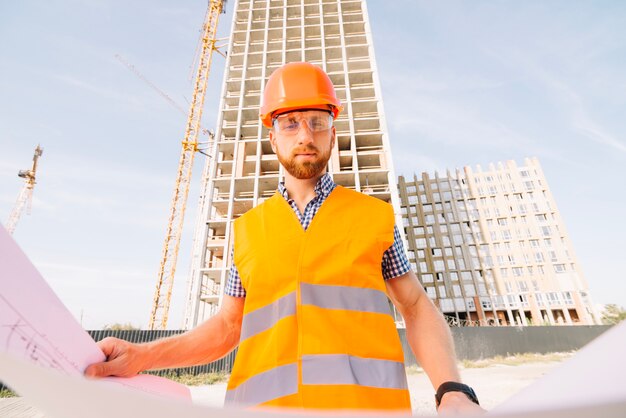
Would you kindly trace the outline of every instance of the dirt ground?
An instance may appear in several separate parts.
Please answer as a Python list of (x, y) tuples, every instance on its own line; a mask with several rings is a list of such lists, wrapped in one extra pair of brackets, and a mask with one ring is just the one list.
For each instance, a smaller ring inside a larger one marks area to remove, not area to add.
[[(507, 365), (497, 364), (482, 368), (466, 368), (461, 371), (464, 382), (468, 384), (474, 388), (483, 407), (489, 410), (502, 403), (508, 398), (533, 382), (561, 363), (554, 361), (553, 362), (527, 363), (519, 365)], [(425, 373), (408, 374), (408, 380), (413, 410), (415, 415), (435, 415), (434, 391)], [(194, 403), (222, 407), (226, 388), (226, 383), (213, 384), (215, 385), (190, 387)]]

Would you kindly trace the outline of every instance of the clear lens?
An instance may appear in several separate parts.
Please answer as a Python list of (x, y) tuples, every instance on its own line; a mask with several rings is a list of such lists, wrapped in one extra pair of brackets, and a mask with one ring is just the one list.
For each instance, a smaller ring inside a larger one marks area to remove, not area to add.
[(303, 112), (292, 112), (280, 115), (274, 119), (273, 124), (274, 127), (277, 132), (287, 135), (296, 135), (303, 123), (306, 123), (309, 129), (313, 132), (319, 132), (327, 130), (331, 128), (333, 119), (330, 113), (323, 111), (307, 111)]

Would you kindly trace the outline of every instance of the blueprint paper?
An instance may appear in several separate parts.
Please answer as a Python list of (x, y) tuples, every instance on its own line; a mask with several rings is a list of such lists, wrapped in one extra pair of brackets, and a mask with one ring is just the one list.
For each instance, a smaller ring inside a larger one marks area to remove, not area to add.
[[(117, 418), (134, 418), (139, 417), (162, 418), (180, 417), (191, 418), (206, 418), (210, 417), (229, 418), (279, 418), (292, 417), (327, 418), (331, 416), (346, 418), (369, 418), (399, 416), (389, 413), (357, 413), (333, 411), (309, 411), (287, 410), (266, 412), (237, 409), (214, 408), (199, 406), (177, 400), (150, 397), (140, 392), (122, 390), (119, 386), (105, 385), (100, 381), (87, 380), (83, 378), (61, 374), (50, 369), (45, 369), (19, 359), (11, 358), (8, 354), (0, 353), (0, 378), (24, 396), (30, 405), (34, 406), (48, 418), (109, 418), (113, 416)], [(624, 418), (626, 409), (626, 401), (616, 403), (592, 404), (575, 407), (555, 404), (549, 409), (528, 412), (488, 413), (489, 418), (588, 418), (592, 417), (611, 418)], [(556, 392), (559, 388), (553, 388), (552, 393)], [(473, 418), (486, 416), (482, 415)]]
[[(40, 366), (53, 369), (71, 376), (82, 376), (85, 369), (91, 363), (103, 361), (105, 356), (85, 330), (79, 324), (21, 250), (7, 231), (0, 225), (0, 351), (25, 359)], [(168, 396), (182, 396), (190, 399), (189, 389), (182, 385), (156, 376), (138, 376), (133, 378), (106, 378), (110, 381), (117, 381), (122, 385)]]
[[(572, 407), (589, 404), (607, 404), (613, 402), (622, 402), (626, 404), (626, 384), (624, 378), (626, 374), (626, 362), (623, 357), (626, 353), (626, 321), (623, 321), (595, 339), (584, 347), (574, 356), (529, 386), (513, 396), (503, 404), (495, 408), (494, 411), (501, 412), (551, 408), (557, 405), (568, 405)], [(622, 416), (626, 418), (626, 406), (622, 411)]]

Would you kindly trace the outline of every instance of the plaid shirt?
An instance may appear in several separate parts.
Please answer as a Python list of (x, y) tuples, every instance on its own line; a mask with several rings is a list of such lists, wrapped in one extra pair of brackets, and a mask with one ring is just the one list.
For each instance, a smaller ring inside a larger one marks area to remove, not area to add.
[[(292, 208), (298, 217), (304, 230), (308, 228), (313, 218), (325, 200), (337, 185), (333, 181), (328, 173), (325, 173), (317, 183), (314, 190), (316, 195), (306, 206), (303, 215), (299, 210), (294, 200), (288, 197), (288, 193), (283, 182), (279, 183), (278, 190)], [(402, 241), (397, 226), (394, 226), (394, 242), (384, 253), (381, 267), (384, 279), (387, 280), (407, 273), (410, 269), (410, 264), (405, 254)], [(229, 276), (226, 286), (225, 294), (235, 297), (246, 297), (246, 292), (242, 285), (240, 276), (236, 267), (233, 262), (230, 269)]]

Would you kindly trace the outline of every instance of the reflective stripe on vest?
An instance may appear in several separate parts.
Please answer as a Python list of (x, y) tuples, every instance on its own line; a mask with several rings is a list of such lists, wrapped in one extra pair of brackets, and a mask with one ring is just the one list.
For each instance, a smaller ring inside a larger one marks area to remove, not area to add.
[(394, 389), (408, 389), (404, 363), (386, 360), (362, 358), (348, 355), (338, 354), (336, 355), (302, 355), (302, 384), (315, 384), (338, 385), (345, 384)]
[(302, 305), (314, 305), (321, 308), (332, 309), (337, 309), (390, 314), (390, 309), (388, 299), (384, 292), (374, 289), (360, 288), (345, 286), (318, 285), (306, 283), (301, 283)]
[(235, 389), (226, 391), (225, 403), (243, 407), (260, 404), (281, 397), (297, 393), (298, 389), (297, 364), (294, 363), (277, 367), (253, 376)]
[(243, 319), (240, 341), (243, 341), (274, 326), (280, 319), (296, 314), (296, 293), (292, 292), (275, 301), (271, 304), (258, 309), (245, 315)]

